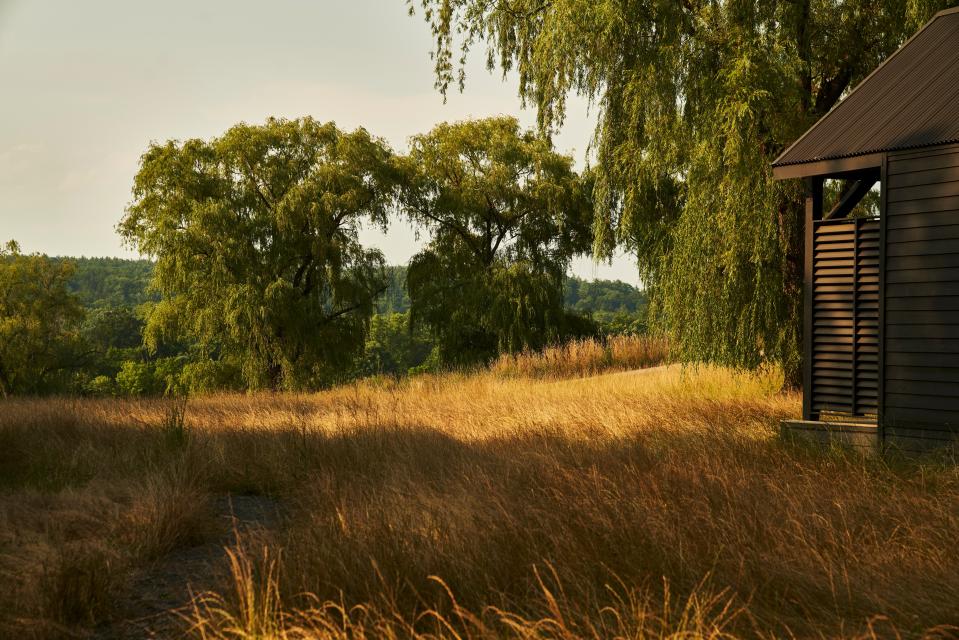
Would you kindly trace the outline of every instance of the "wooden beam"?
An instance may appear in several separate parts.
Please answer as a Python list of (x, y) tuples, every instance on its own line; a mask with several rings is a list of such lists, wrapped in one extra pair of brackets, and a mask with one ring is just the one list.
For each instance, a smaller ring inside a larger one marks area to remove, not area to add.
[(869, 169), (877, 169), (881, 167), (885, 153), (875, 153), (851, 157), (816, 161), (805, 163), (773, 167), (773, 175), (776, 180), (795, 178), (820, 177), (840, 177), (844, 174), (849, 174)]
[(888, 223), (888, 160), (885, 153), (880, 171), (880, 244), (879, 267), (879, 334), (878, 375), (877, 422), (881, 446), (885, 446), (886, 441), (885, 420), (885, 401), (886, 389), (885, 380), (886, 376), (885, 365), (886, 341), (886, 286)]
[(822, 218), (823, 198), (823, 178), (819, 177), (805, 178), (806, 194), (805, 213), (804, 282), (803, 286), (804, 306), (803, 343), (803, 420), (814, 420), (812, 407), (813, 391), (813, 330), (814, 314), (813, 303), (814, 299), (813, 292), (814, 275), (813, 271), (815, 223)]
[(846, 217), (870, 190), (879, 179), (879, 175), (875, 175), (850, 181), (842, 193), (839, 200), (836, 204), (828, 213), (823, 216), (824, 220), (842, 218)]

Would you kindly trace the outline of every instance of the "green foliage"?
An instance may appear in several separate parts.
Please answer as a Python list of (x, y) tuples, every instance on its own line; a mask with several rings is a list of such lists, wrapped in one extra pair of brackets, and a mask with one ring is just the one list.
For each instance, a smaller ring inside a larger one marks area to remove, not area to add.
[(616, 336), (621, 335), (634, 336), (647, 334), (649, 330), (647, 315), (644, 308), (641, 312), (633, 313), (622, 311), (612, 312), (602, 311), (594, 313), (590, 317), (597, 323), (602, 334), (608, 336)]
[(154, 373), (153, 367), (150, 363), (133, 361), (126, 361), (122, 363), (121, 368), (116, 377), (116, 385), (118, 392), (124, 395), (152, 395), (160, 392), (160, 383)]
[(406, 313), (410, 308), (410, 301), (406, 286), (407, 268), (403, 266), (388, 266), (387, 271), (387, 287), (377, 302), (376, 309), (378, 314)]
[[(853, 209), (848, 216), (853, 218), (876, 217), (880, 216), (880, 186), (878, 182), (862, 199)], [(826, 211), (831, 210), (834, 205), (838, 203), (845, 185), (842, 180), (824, 180), (823, 190), (824, 208)]]
[(444, 91), (456, 80), (463, 88), (464, 74), (454, 66), (455, 49), (486, 42), (489, 66), (518, 71), (521, 97), (537, 106), (540, 129), (547, 133), (562, 124), (570, 91), (587, 97), (596, 106), (595, 229), (597, 251), (605, 253), (618, 243), (636, 252), (643, 280), (652, 288), (655, 318), (671, 335), (674, 355), (751, 367), (770, 359), (797, 373), (801, 340), (802, 214), (800, 187), (795, 182), (773, 183), (769, 162), (886, 57), (934, 11), (951, 3), (944, 0), (804, 0), (792, 2), (601, 0), (407, 0), (421, 5), (436, 37), (435, 59), (438, 88)]
[(566, 279), (564, 290), (564, 299), (567, 309), (586, 314), (598, 312), (619, 312), (638, 313), (646, 306), (646, 297), (644, 293), (635, 287), (622, 281), (598, 280), (588, 281), (572, 276)]
[(68, 285), (70, 292), (76, 295), (84, 308), (132, 308), (160, 298), (148, 289), (153, 272), (153, 263), (148, 260), (134, 260), (108, 257), (94, 258), (80, 258), (56, 258), (52, 260), (66, 260), (74, 265), (74, 271)]
[(421, 326), (410, 326), (410, 313), (394, 313), (385, 315), (377, 314), (373, 318), (364, 351), (355, 368), (354, 375), (362, 377), (383, 374), (398, 376), (407, 374), (411, 370), (423, 367), (432, 354), (434, 346), (430, 334)]
[(240, 390), (243, 385), (242, 374), (239, 366), (224, 359), (217, 360), (198, 358), (185, 364), (179, 374), (176, 387), (181, 391), (192, 395), (222, 390)]
[[(110, 395), (116, 391), (114, 380), (126, 360), (144, 360), (146, 356), (141, 345), (144, 322), (142, 316), (132, 309), (124, 307), (113, 308), (107, 307), (95, 307), (87, 310), (84, 320), (80, 327), (79, 335), (83, 346), (85, 357), (70, 386), (72, 391), (97, 395)], [(105, 384), (104, 379), (111, 381), (111, 384)]]
[(40, 254), (23, 255), (15, 242), (11, 241), (0, 249), (0, 397), (16, 393), (39, 393), (55, 390), (63, 386), (67, 372), (79, 364), (81, 357), (78, 329), (83, 316), (83, 311), (76, 298), (69, 293), (67, 285), (72, 273), (72, 266), (68, 263), (54, 261)]
[[(140, 261), (107, 260), (116, 268), (89, 270), (82, 288), (78, 290), (75, 272), (66, 285), (80, 298), (93, 301), (70, 338), (70, 375), (63, 373), (50, 377), (43, 383), (32, 382), (25, 386), (32, 392), (68, 391), (102, 397), (117, 395), (203, 394), (223, 390), (240, 390), (247, 387), (242, 375), (242, 362), (216, 347), (203, 347), (180, 335), (156, 341), (151, 351), (142, 346), (143, 330), (156, 305), (148, 301), (135, 309), (127, 306), (108, 306), (108, 302), (124, 301), (90, 296), (88, 292), (109, 290), (109, 286), (97, 278), (110, 280), (124, 271), (123, 263), (136, 270)], [(351, 367), (329, 374), (327, 382), (375, 375), (399, 376), (438, 369), (442, 366), (434, 339), (424, 325), (410, 326), (409, 297), (405, 290), (406, 266), (387, 267), (387, 289), (379, 298), (363, 350)], [(628, 284), (604, 280), (588, 281), (569, 276), (564, 284), (565, 323), (568, 336), (641, 333), (645, 331), (643, 294)], [(128, 289), (128, 300), (148, 300), (146, 281), (137, 281), (142, 290)], [(49, 264), (68, 270), (73, 259), (52, 257)], [(97, 260), (80, 259), (95, 264)]]
[(117, 391), (116, 383), (114, 379), (105, 375), (97, 375), (84, 386), (83, 391), (89, 395), (100, 396), (111, 396), (116, 395)]
[(426, 324), (435, 336), (443, 362), (459, 364), (488, 360), (499, 352), (536, 348), (560, 338), (566, 329), (561, 287), (571, 257), (587, 250), (590, 245), (588, 190), (572, 168), (572, 159), (554, 152), (550, 142), (529, 132), (521, 132), (516, 119), (503, 117), (439, 125), (427, 134), (415, 136), (404, 164), (406, 178), (400, 199), (406, 214), (429, 231), (430, 243), (410, 261), (407, 278), (413, 325)]
[(633, 286), (619, 281), (598, 280), (587, 281), (574, 277), (569, 277), (564, 286), (566, 308), (575, 313), (589, 317), (597, 323), (600, 333), (607, 335), (635, 335), (647, 333), (647, 302), (645, 293)]
[(82, 328), (82, 334), (87, 341), (102, 350), (121, 350), (138, 348), (142, 341), (143, 320), (133, 309), (126, 307), (107, 307), (105, 308), (94, 308), (87, 313)]
[(88, 383), (84, 390), (95, 395), (157, 396), (162, 395), (174, 396), (199, 394), (225, 390), (240, 390), (244, 385), (239, 367), (226, 360), (212, 360), (193, 353), (175, 356), (140, 360), (127, 360), (122, 362), (114, 380), (104, 376), (98, 376)]
[(134, 187), (134, 199), (118, 229), (126, 241), (156, 260), (153, 283), (164, 299), (150, 312), (146, 333), (151, 348), (172, 336), (187, 335), (210, 353), (240, 361), (245, 381), (250, 388), (301, 388), (348, 366), (363, 346), (375, 301), (386, 285), (382, 254), (359, 246), (358, 229), (363, 223), (385, 226), (397, 179), (391, 154), (384, 144), (361, 129), (349, 134), (308, 118), (291, 121), (270, 119), (264, 126), (236, 125), (219, 138), (152, 145), (142, 158)]

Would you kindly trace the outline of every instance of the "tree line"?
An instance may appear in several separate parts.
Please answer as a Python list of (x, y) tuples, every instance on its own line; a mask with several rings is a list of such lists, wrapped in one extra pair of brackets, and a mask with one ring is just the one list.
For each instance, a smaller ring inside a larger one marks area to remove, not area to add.
[[(571, 159), (555, 152), (548, 140), (520, 128), (513, 118), (496, 118), (443, 125), (412, 139), (408, 154), (399, 154), (362, 129), (350, 133), (306, 118), (235, 126), (217, 139), (153, 144), (142, 157), (132, 202), (117, 228), (125, 240), (150, 260), (82, 259), (75, 261), (23, 254), (11, 243), (0, 257), (0, 390), (3, 394), (60, 391), (136, 394), (223, 389), (311, 389), (360, 376), (480, 365), (503, 353), (537, 348), (579, 337), (645, 330), (645, 299), (628, 284), (583, 282), (566, 276), (572, 257), (589, 251), (592, 242), (589, 176), (576, 173)], [(379, 251), (359, 244), (360, 225), (387, 226), (391, 216), (403, 216), (428, 240), (407, 267), (388, 267)]]

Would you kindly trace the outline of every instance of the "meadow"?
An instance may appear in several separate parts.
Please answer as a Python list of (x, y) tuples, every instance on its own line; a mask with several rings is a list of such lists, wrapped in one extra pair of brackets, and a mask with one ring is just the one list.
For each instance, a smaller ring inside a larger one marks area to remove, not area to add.
[[(11, 399), (0, 405), (0, 637), (24, 638), (177, 636), (200, 638), (587, 638), (958, 637), (959, 620), (959, 474), (949, 454), (919, 460), (867, 457), (851, 451), (813, 449), (778, 437), (778, 422), (799, 413), (800, 395), (784, 392), (777, 372), (745, 373), (716, 368), (667, 366), (628, 370), (651, 359), (655, 345), (622, 343), (618, 357), (585, 346), (501, 361), (485, 372), (370, 380), (312, 394), (215, 395), (189, 399)], [(136, 612), (152, 586), (174, 581), (183, 593), (164, 616)], [(232, 511), (246, 503), (271, 513), (245, 520)]]

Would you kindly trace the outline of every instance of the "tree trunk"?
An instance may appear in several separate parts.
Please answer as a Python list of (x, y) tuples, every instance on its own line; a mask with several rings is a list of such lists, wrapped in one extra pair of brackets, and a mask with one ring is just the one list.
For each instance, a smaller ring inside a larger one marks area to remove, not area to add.
[(11, 392), (9, 380), (2, 363), (0, 363), (0, 397), (4, 398), (8, 398)]
[(270, 390), (273, 392), (277, 392), (282, 390), (283, 376), (282, 366), (278, 363), (271, 361), (267, 367), (267, 373)]

